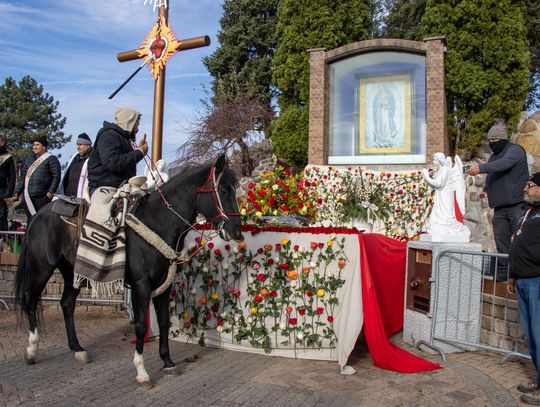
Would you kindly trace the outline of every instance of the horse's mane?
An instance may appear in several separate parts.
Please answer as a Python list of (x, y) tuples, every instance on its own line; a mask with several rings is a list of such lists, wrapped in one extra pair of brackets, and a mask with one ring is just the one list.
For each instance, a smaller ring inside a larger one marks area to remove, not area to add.
[[(169, 190), (175, 190), (180, 184), (195, 183), (200, 187), (202, 187), (209, 173), (210, 168), (215, 164), (205, 164), (197, 166), (188, 166), (172, 177), (165, 183), (160, 188), (165, 192)], [(225, 165), (223, 174), (221, 178), (221, 182), (230, 187), (237, 188), (239, 184), (238, 178), (235, 172), (227, 165)], [(159, 192), (154, 190), (151, 195), (157, 194)]]

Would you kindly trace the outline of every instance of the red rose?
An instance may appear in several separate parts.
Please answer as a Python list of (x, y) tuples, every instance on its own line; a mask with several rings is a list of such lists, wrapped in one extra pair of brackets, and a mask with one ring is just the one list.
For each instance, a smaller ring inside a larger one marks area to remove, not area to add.
[(224, 322), (223, 321), (222, 319), (218, 319), (216, 325), (218, 326), (222, 326)]
[(227, 244), (224, 246), (225, 250), (229, 251), (231, 247), (229, 246), (231, 245)]
[(251, 264), (252, 269), (257, 270), (261, 267), (261, 264), (259, 262), (255, 261)]
[(212, 304), (211, 310), (215, 313), (217, 313), (219, 311), (219, 307), (218, 306), (214, 304), (213, 306)]
[(267, 261), (268, 266), (269, 265), (273, 265), (274, 264), (274, 260), (271, 258), (270, 257)]
[(279, 243), (278, 242), (275, 246), (275, 248), (277, 251), (281, 250), (281, 244)]
[(263, 249), (261, 248), (260, 247), (257, 251), (257, 253), (262, 254), (263, 253)]
[(177, 293), (176, 290), (172, 290), (170, 293), (171, 298), (172, 297), (176, 297)]
[(330, 316), (327, 317), (328, 322), (333, 322), (334, 321), (334, 317), (330, 315)]
[(214, 247), (214, 243), (210, 242), (209, 242), (207, 246), (208, 246), (209, 249), (212, 249)]
[(324, 249), (324, 243), (323, 242), (319, 242), (318, 245), (318, 247), (322, 249), (323, 247)]
[(318, 307), (317, 310), (317, 314), (320, 315), (324, 312), (324, 308), (322, 307)]
[(300, 315), (304, 315), (306, 311), (304, 308), (300, 308), (299, 310), (298, 308), (298, 312)]
[(306, 293), (306, 294), (308, 297), (312, 297), (313, 295), (312, 291), (311, 290), (307, 290)]
[(233, 296), (237, 298), (240, 297), (241, 293), (238, 289), (234, 289), (232, 293)]
[(261, 296), (255, 296), (254, 299), (257, 303), (259, 303), (263, 301), (263, 297)]
[(214, 282), (213, 279), (208, 279), (207, 284), (208, 286), (212, 286)]
[(297, 318), (290, 318), (289, 320), (289, 324), (292, 325), (296, 325), (297, 323)]
[(217, 256), (221, 255), (221, 253), (220, 248), (219, 250), (218, 248), (214, 250), (214, 254)]
[(208, 321), (212, 319), (212, 314), (210, 313), (206, 313), (205, 317), (205, 321), (206, 320)]
[(290, 176), (291, 173), (289, 169), (285, 169), (284, 171), (285, 175)]
[(295, 250), (293, 251), (298, 251), (299, 250), (299, 246), (297, 245), (295, 245), (293, 249)]
[(286, 312), (287, 314), (291, 314), (293, 310), (294, 309), (290, 306), (287, 306), (286, 308)]
[(312, 249), (316, 249), (318, 246), (319, 245), (315, 242), (311, 242), (310, 245), (310, 246)]
[(273, 297), (277, 297), (277, 293), (276, 290), (272, 290), (270, 293), (270, 296)]
[(289, 266), (288, 263), (282, 263), (282, 265), (281, 263), (279, 267), (282, 269), (287, 270), (288, 270)]
[(264, 273), (260, 273), (256, 275), (257, 279), (257, 280), (261, 281), (261, 282), (265, 280), (266, 279), (266, 275)]

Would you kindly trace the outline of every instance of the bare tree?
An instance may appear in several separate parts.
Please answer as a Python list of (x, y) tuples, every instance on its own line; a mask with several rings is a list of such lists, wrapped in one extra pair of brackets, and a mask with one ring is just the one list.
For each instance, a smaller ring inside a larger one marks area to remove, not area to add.
[(249, 150), (251, 144), (264, 138), (265, 130), (274, 116), (273, 112), (264, 101), (253, 97), (245, 93), (239, 93), (232, 95), (220, 94), (214, 96), (211, 101), (204, 101), (204, 108), (196, 114), (195, 122), (188, 131), (189, 136), (187, 141), (179, 147), (177, 160), (174, 164), (178, 166), (183, 166), (205, 162), (224, 152), (229, 155), (238, 150), (241, 158), (241, 175), (250, 175), (254, 168), (254, 163)]

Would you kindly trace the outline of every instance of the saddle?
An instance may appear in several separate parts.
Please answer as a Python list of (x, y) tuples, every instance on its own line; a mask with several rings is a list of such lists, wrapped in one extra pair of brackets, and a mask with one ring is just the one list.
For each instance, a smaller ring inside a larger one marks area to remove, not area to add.
[(55, 195), (58, 199), (53, 202), (52, 212), (62, 216), (70, 217), (70, 218), (82, 216), (83, 218), (86, 216), (90, 204), (85, 199), (76, 197), (69, 197), (65, 195)]

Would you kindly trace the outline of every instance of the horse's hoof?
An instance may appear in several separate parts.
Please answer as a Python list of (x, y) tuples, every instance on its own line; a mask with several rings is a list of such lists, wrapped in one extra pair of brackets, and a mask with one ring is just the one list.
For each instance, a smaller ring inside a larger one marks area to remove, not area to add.
[(177, 376), (180, 374), (176, 366), (172, 366), (174, 367), (170, 367), (164, 368), (162, 369), (164, 374), (167, 375)]
[(25, 350), (24, 353), (24, 360), (28, 365), (32, 365), (36, 363), (36, 361), (35, 357), (30, 357), (28, 354), (27, 350)]
[(75, 352), (75, 359), (78, 363), (85, 364), (89, 363), (92, 361), (90, 357), (86, 351), (81, 351), (79, 352)]
[(137, 381), (138, 385), (142, 387), (143, 389), (148, 390), (152, 388), (154, 386), (151, 380), (148, 379), (146, 380)]

